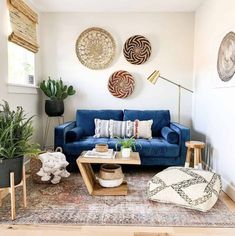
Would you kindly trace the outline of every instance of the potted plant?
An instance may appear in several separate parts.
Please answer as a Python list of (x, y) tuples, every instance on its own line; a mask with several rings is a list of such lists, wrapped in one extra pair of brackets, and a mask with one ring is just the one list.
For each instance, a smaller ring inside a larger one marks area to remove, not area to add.
[(64, 85), (64, 84), (61, 78), (58, 80), (51, 79), (49, 76), (49, 79), (45, 81), (44, 79), (40, 84), (40, 88), (46, 96), (50, 98), (50, 100), (46, 100), (45, 105), (45, 111), (48, 116), (59, 116), (63, 115), (64, 111), (64, 104), (63, 100), (67, 98), (67, 97), (75, 94), (76, 92), (73, 87), (74, 86), (70, 86)]
[(119, 144), (121, 147), (121, 153), (123, 158), (129, 158), (132, 150), (135, 150), (136, 152), (136, 145), (139, 144), (137, 145), (142, 146), (138, 143), (137, 143), (134, 137), (128, 138), (124, 138), (124, 139), (117, 137), (118, 138), (118, 142), (116, 144), (116, 151)]
[(22, 179), (22, 174), (23, 162), (24, 156), (37, 154), (39, 152), (38, 145), (30, 142), (30, 139), (33, 134), (32, 117), (26, 119), (26, 115), (22, 107), (18, 107), (15, 111), (10, 109), (9, 105), (5, 100), (4, 103), (0, 105), (0, 174), (0, 188), (10, 187), (10, 172), (14, 172), (15, 184), (16, 185), (20, 183)]

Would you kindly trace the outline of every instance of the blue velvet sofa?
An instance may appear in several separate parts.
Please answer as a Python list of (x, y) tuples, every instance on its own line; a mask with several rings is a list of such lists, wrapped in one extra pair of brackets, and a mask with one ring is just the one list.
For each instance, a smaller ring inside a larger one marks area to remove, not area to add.
[[(107, 120), (112, 119), (122, 121), (129, 120), (133, 121), (137, 119), (140, 120), (153, 120), (152, 133), (153, 138), (149, 140), (145, 139), (137, 139), (137, 142), (142, 145), (137, 145), (137, 150), (140, 154), (141, 162), (142, 165), (148, 165), (181, 166), (185, 163), (186, 152), (185, 141), (190, 140), (190, 129), (177, 123), (172, 123), (170, 120), (170, 112), (167, 110), (92, 110), (77, 110), (75, 121), (68, 122), (59, 126), (55, 127), (55, 136), (54, 143), (55, 147), (62, 147), (69, 163), (69, 170), (76, 170), (76, 160), (82, 151), (93, 149), (97, 143), (107, 143), (109, 147), (114, 149), (117, 139), (107, 138), (94, 138), (95, 129), (94, 120), (95, 118)], [(177, 142), (170, 142), (169, 138), (171, 137), (168, 133), (169, 129), (178, 136)]]

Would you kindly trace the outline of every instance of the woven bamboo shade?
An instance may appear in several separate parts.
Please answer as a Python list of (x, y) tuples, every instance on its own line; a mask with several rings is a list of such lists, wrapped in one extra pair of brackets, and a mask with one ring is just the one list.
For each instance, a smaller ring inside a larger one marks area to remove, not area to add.
[(37, 43), (37, 36), (36, 25), (38, 22), (38, 15), (26, 4), (25, 4), (23, 0), (8, 0), (11, 28), (12, 26), (12, 32), (9, 36), (9, 41), (10, 41), (31, 51), (34, 53), (37, 53), (39, 47)]

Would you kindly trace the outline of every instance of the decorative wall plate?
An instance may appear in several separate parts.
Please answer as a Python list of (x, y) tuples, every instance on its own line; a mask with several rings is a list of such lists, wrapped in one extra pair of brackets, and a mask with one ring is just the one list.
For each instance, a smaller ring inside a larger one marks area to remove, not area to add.
[(97, 27), (93, 27), (87, 29), (81, 33), (81, 34), (78, 38), (76, 44), (76, 53), (79, 60), (83, 65), (91, 69), (103, 69), (108, 67), (114, 58), (116, 45), (114, 40), (110, 33), (109, 33), (103, 29)]
[(136, 36), (133, 36), (128, 39), (127, 40), (124, 45), (123, 52), (126, 59), (126, 60), (132, 64), (136, 64), (137, 65), (142, 64), (147, 61), (151, 54), (151, 45), (149, 41), (144, 36), (138, 35), (134, 35)]
[(229, 32), (223, 39), (220, 45), (218, 53), (217, 64), (217, 69), (220, 79), (225, 82), (231, 80), (235, 73), (235, 33), (233, 32)]
[(128, 72), (126, 71), (121, 70), (115, 72), (110, 76), (108, 84), (108, 88), (111, 94), (116, 97), (121, 98), (125, 98), (131, 95), (134, 89), (135, 83), (133, 76)]

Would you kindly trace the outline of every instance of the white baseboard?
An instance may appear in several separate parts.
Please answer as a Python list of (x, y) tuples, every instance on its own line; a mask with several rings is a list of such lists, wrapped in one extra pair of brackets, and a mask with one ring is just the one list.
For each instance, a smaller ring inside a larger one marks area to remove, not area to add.
[[(222, 185), (222, 189), (235, 203), (235, 187), (230, 184), (232, 183), (229, 183), (222, 175), (221, 177)], [(203, 161), (203, 166), (207, 168), (206, 169), (211, 171), (216, 172), (204, 162)]]

